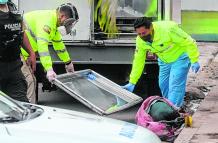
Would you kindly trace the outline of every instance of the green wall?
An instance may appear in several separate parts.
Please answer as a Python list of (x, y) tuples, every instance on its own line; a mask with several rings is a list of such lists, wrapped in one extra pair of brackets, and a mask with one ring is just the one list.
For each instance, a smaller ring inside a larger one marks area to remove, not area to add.
[(199, 41), (218, 41), (218, 12), (216, 11), (182, 11), (182, 21), (181, 25), (184, 30), (185, 31), (190, 34), (192, 35), (192, 37)]

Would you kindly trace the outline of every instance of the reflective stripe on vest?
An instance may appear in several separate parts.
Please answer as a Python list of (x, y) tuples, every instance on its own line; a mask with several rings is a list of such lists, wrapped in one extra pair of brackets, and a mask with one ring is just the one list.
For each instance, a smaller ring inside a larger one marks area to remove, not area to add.
[(38, 52), (39, 56), (42, 57), (50, 56), (49, 52)]

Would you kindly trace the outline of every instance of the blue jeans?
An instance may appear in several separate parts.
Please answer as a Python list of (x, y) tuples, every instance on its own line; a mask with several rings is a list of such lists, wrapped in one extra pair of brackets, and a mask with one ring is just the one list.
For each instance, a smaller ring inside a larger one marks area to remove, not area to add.
[(165, 63), (159, 59), (158, 58), (159, 70), (159, 84), (163, 97), (164, 97), (171, 101), (175, 106), (180, 107), (182, 106), (184, 100), (186, 85), (187, 77), (189, 69), (191, 64), (187, 54), (182, 54), (175, 62), (171, 63)]

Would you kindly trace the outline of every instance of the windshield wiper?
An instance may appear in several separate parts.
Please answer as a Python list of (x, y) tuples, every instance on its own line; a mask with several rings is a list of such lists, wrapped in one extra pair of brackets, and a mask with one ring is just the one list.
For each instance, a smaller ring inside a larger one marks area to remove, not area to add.
[(0, 118), (0, 122), (6, 123), (17, 122), (20, 120), (14, 117), (9, 116), (7, 117)]

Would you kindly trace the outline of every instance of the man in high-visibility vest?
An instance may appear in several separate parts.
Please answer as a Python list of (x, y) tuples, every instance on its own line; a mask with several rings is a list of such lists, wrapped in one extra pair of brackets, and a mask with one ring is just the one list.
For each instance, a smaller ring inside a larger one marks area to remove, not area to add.
[[(25, 14), (24, 15), (24, 21), (26, 28), (26, 33), (33, 49), (37, 54), (44, 69), (47, 73), (47, 77), (50, 82), (51, 82), (56, 78), (56, 74), (52, 66), (52, 60), (49, 51), (48, 46), (49, 42), (52, 42), (53, 46), (53, 48), (56, 52), (59, 58), (65, 63), (65, 67), (67, 72), (74, 72), (74, 67), (69, 55), (64, 44), (61, 37), (70, 33), (73, 27), (77, 22), (79, 18), (78, 15), (77, 9), (70, 3), (65, 3), (67, 4), (63, 4), (56, 9), (54, 10), (40, 10), (29, 12)], [(29, 68), (25, 68), (26, 70), (22, 72), (26, 73), (26, 77), (32, 73), (27, 69)], [(22, 51), (22, 55), (23, 55), (26, 60), (28, 56), (28, 55), (23, 49)], [(30, 86), (32, 82), (36, 81), (32, 78), (31, 77), (29, 81), (28, 82)], [(33, 99), (35, 95), (27, 95), (29, 97)], [(31, 88), (32, 92), (34, 94), (34, 89), (32, 89)], [(37, 84), (33, 84), (31, 85), (35, 85)]]
[(129, 82), (129, 83), (122, 87), (132, 92), (135, 86), (143, 71), (145, 63), (146, 57), (146, 52), (149, 51), (156, 54), (158, 56), (159, 72), (159, 84), (162, 94), (162, 96), (170, 100), (176, 107), (181, 107), (184, 99), (187, 76), (190, 67), (196, 74), (200, 68), (199, 59), (199, 52), (195, 40), (194, 40), (178, 26), (178, 24), (172, 21), (163, 21), (151, 22), (147, 17), (143, 17), (137, 19), (134, 24), (134, 27), (138, 35), (136, 39), (136, 49), (135, 53), (131, 72)]

